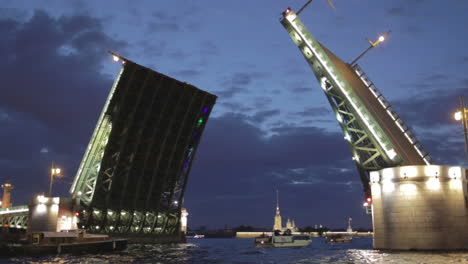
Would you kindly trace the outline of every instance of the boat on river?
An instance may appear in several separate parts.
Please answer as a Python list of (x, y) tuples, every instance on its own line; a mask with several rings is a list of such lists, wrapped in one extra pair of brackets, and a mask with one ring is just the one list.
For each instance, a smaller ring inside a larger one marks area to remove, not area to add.
[(273, 236), (262, 236), (255, 238), (255, 246), (259, 248), (276, 247), (304, 247), (309, 245), (312, 241), (309, 235), (281, 235), (279, 236), (275, 235)]
[(327, 243), (333, 244), (334, 243), (351, 243), (352, 241), (352, 235), (346, 234), (328, 234), (327, 233), (326, 238)]

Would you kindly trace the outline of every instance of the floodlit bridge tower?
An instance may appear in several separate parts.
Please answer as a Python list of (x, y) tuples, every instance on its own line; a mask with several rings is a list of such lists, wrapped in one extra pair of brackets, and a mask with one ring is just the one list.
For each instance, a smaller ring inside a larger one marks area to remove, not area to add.
[(283, 12), (282, 24), (307, 61), (313, 71), (331, 106), (352, 152), (352, 158), (356, 163), (369, 206), (372, 210), (374, 233), (374, 247), (392, 249), (455, 249), (468, 248), (467, 180), (464, 168), (433, 165), (430, 157), (410, 130), (358, 65), (345, 63), (314, 38), (290, 7)]

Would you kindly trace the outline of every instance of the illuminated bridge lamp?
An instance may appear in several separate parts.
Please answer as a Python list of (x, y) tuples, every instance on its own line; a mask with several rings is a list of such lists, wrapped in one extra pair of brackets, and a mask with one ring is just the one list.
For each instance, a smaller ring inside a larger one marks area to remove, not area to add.
[(202, 111), (203, 114), (207, 114), (209, 109), (208, 107), (204, 107)]
[(375, 42), (373, 42), (368, 39), (370, 46), (354, 60), (349, 64), (352, 65), (353, 65), (369, 51), (376, 46), (385, 40), (387, 36), (392, 32), (390, 31), (388, 31), (388, 32), (380, 36), (379, 37)]
[(50, 177), (49, 191), (48, 195), (49, 197), (52, 196), (52, 188), (54, 180), (54, 177), (63, 177), (61, 169), (54, 166), (53, 162), (52, 161), (52, 165)]

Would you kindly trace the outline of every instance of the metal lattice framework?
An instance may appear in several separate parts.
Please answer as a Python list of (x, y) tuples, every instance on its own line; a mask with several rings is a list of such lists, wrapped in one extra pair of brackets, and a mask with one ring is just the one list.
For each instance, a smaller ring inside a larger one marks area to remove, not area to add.
[(432, 163), (430, 157), (410, 130), (404, 123), (358, 65), (352, 66), (344, 62), (323, 46), (313, 37), (300, 20), (294, 11), (289, 8), (284, 13), (281, 22), (294, 42), (299, 48), (312, 69), (324, 92), (334, 112), (346, 139), (348, 142), (362, 181), (366, 195), (370, 195), (369, 179), (368, 172), (398, 165), (423, 165)]
[(123, 66), (112, 88), (105, 104), (70, 191), (74, 197), (80, 197), (83, 209), (80, 215), (80, 227), (95, 233), (177, 234), (180, 228), (179, 223), (184, 192), (188, 177), (202, 133), (217, 97), (191, 85), (174, 79), (120, 57), (123, 62)]
[(15, 228), (22, 229), (27, 229), (28, 221), (28, 206), (17, 206), (13, 207), (1, 209), (0, 210), (0, 221), (2, 226), (5, 227)]

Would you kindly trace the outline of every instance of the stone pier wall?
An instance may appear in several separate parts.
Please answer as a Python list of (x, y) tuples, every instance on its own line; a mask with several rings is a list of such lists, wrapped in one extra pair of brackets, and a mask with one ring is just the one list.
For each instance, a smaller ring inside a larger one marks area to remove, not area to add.
[(373, 213), (372, 217), (374, 232), (374, 248), (381, 249), (404, 250), (451, 250), (468, 249), (468, 209), (467, 176), (465, 169), (460, 167), (432, 165), (428, 166), (406, 166), (389, 168), (378, 171), (371, 172), (372, 203)]

